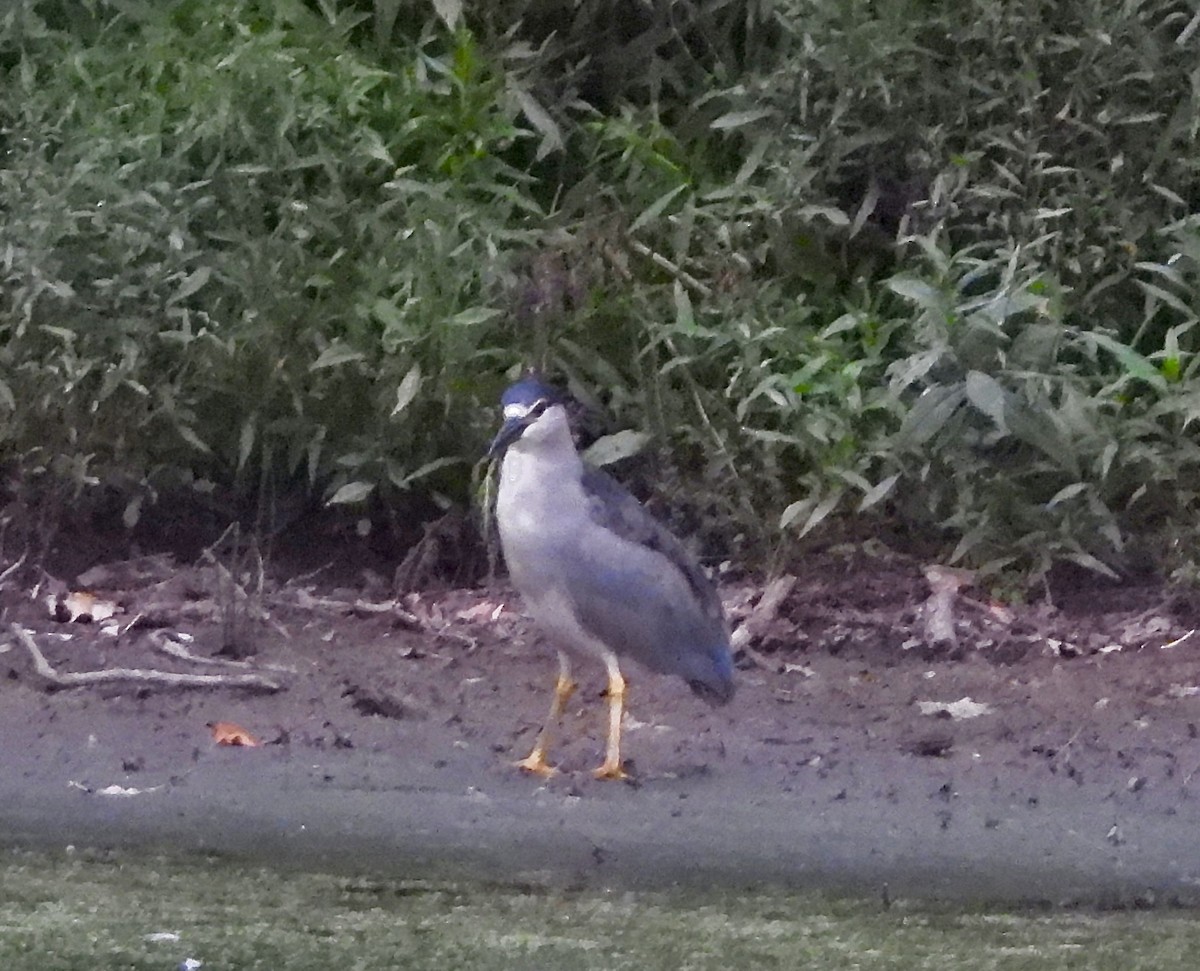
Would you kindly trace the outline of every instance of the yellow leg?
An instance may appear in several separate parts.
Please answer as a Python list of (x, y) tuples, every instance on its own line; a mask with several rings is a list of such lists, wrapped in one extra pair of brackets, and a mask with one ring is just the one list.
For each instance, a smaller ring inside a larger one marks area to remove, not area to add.
[(626, 683), (621, 673), (616, 658), (611, 655), (605, 658), (608, 676), (609, 722), (605, 761), (593, 774), (597, 779), (610, 780), (621, 780), (629, 778), (623, 769), (620, 754), (620, 738), (626, 691)]
[(537, 736), (533, 750), (527, 757), (513, 764), (517, 767), (546, 779), (554, 775), (559, 771), (548, 763), (546, 756), (550, 743), (553, 729), (558, 726), (561, 716), (569, 700), (576, 688), (576, 683), (570, 678), (570, 664), (568, 656), (560, 651), (558, 655), (559, 663), (559, 672), (555, 687), (554, 696), (548, 716)]

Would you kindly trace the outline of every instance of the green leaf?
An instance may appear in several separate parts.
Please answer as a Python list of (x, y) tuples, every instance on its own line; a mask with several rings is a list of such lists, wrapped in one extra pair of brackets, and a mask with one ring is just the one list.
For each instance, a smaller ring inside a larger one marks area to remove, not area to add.
[(514, 81), (510, 81), (509, 88), (526, 118), (542, 136), (535, 158), (540, 161), (553, 152), (564, 148), (564, 140), (559, 126), (541, 104), (526, 90)]
[(488, 322), (502, 315), (503, 311), (495, 308), (483, 307), (473, 307), (462, 311), (450, 318), (447, 322), (450, 326), (463, 327), (476, 325)]
[(820, 332), (819, 337), (823, 340), (844, 332), (856, 329), (862, 322), (864, 315), (860, 312), (849, 312), (841, 315)]
[(140, 519), (142, 506), (144, 499), (144, 495), (140, 493), (130, 499), (125, 508), (122, 515), (122, 520), (123, 524), (126, 528), (131, 530), (136, 526)]
[(1195, 321), (1195, 313), (1186, 303), (1174, 294), (1163, 288), (1143, 280), (1136, 280), (1137, 284), (1142, 290), (1166, 304), (1186, 318)]
[(742, 127), (764, 118), (771, 117), (774, 113), (772, 109), (762, 108), (730, 112), (720, 116), (710, 123), (711, 128), (717, 130), (731, 130)]
[(1115, 580), (1119, 579), (1118, 574), (1092, 554), (1081, 551), (1074, 551), (1066, 554), (1067, 558), (1095, 572)]
[(868, 491), (859, 504), (858, 511), (863, 512), (875, 505), (889, 494), (900, 477), (899, 472), (882, 480)]
[(773, 139), (765, 136), (756, 139), (734, 178), (734, 184), (738, 186), (744, 185), (758, 169), (768, 149), (773, 144)]
[(194, 430), (182, 424), (177, 424), (176, 429), (181, 438), (198, 450), (207, 454), (211, 454), (211, 449), (205, 442), (201, 440)]
[(584, 460), (595, 467), (602, 468), (637, 454), (642, 451), (651, 437), (649, 433), (628, 429), (597, 439), (583, 454)]
[(635, 219), (628, 230), (631, 234), (656, 219), (679, 194), (687, 189), (688, 185), (679, 185), (660, 196)]
[(391, 301), (380, 297), (371, 304), (371, 312), (374, 317), (387, 328), (402, 328), (408, 323), (404, 312)]
[(744, 433), (755, 440), (776, 444), (783, 444), (804, 447), (806, 442), (798, 436), (784, 433), (769, 429), (746, 428)]
[(397, 401), (389, 416), (394, 417), (407, 408), (415, 398), (419, 390), (422, 380), (421, 370), (419, 364), (414, 363), (400, 383), (397, 390)]
[(943, 298), (940, 291), (923, 280), (910, 277), (897, 276), (886, 280), (886, 286), (895, 293), (915, 303), (925, 309), (936, 310), (941, 310), (943, 306)]
[(66, 344), (73, 344), (77, 336), (75, 332), (68, 329), (51, 325), (42, 325), (41, 330), (59, 338)]
[(1081, 334), (1084, 340), (1108, 351), (1115, 356), (1129, 376), (1143, 380), (1161, 390), (1166, 390), (1167, 383), (1156, 367), (1147, 359), (1131, 347), (1116, 340), (1101, 332), (1094, 331)]
[(366, 359), (365, 354), (339, 341), (335, 341), (327, 347), (309, 367), (309, 371), (315, 371)]
[(850, 225), (851, 220), (844, 212), (831, 206), (815, 205), (807, 205), (800, 208), (798, 214), (800, 218), (807, 221), (820, 217), (824, 219), (832, 225), (840, 227)]
[(942, 360), (946, 353), (946, 347), (936, 346), (922, 352), (897, 361), (889, 368), (888, 374), (890, 387), (895, 394), (901, 392), (917, 381), (923, 378)]
[(213, 270), (208, 266), (202, 266), (186, 276), (173, 296), (167, 301), (168, 306), (184, 300), (198, 291), (207, 283), (211, 276)]
[(696, 324), (691, 299), (684, 285), (677, 280), (674, 285), (674, 300), (676, 312), (676, 326), (685, 331), (691, 331), (696, 328)]
[(407, 475), (399, 476), (389, 469), (389, 477), (395, 486), (401, 489), (408, 489), (412, 484), (439, 469), (451, 465), (466, 462), (461, 457), (442, 457), (426, 463)]
[(1087, 483), (1081, 482), (1075, 482), (1059, 490), (1046, 504), (1046, 508), (1050, 509), (1067, 500), (1085, 491), (1088, 487)]
[(824, 520), (838, 504), (842, 496), (842, 490), (839, 489), (820, 501), (812, 511), (796, 538), (801, 538), (806, 535)]
[(433, 0), (433, 5), (436, 13), (450, 30), (455, 30), (461, 17), (463, 5), (462, 0)]
[(966, 377), (965, 390), (967, 400), (979, 411), (990, 419), (1000, 431), (1007, 433), (1007, 426), (1005, 420), (1005, 407), (1007, 394), (1001, 385), (991, 376), (979, 371), (969, 371)]
[(811, 498), (807, 498), (790, 503), (784, 510), (780, 517), (778, 528), (782, 530), (787, 528), (802, 515), (806, 514), (816, 503)]
[(255, 416), (251, 415), (243, 424), (239, 438), (239, 447), (237, 468), (239, 472), (244, 468), (250, 456), (255, 441), (256, 425)]
[(1019, 402), (1006, 416), (1010, 433), (1018, 439), (1036, 448), (1054, 462), (1057, 467), (1067, 470), (1072, 476), (1079, 476), (1078, 460), (1069, 437), (1055, 420), (1055, 414), (1041, 409), (1035, 409)]
[(393, 168), (395, 167), (395, 160), (383, 140), (381, 135), (373, 129), (368, 127), (361, 132), (359, 138), (359, 144), (367, 156), (381, 162)]
[(1105, 447), (1102, 454), (1100, 464), (1100, 475), (1102, 479), (1107, 478), (1113, 461), (1118, 453), (1119, 448), (1118, 443), (1114, 441), (1110, 441)]
[(338, 505), (360, 503), (376, 488), (374, 483), (359, 480), (347, 483), (340, 487), (328, 501), (326, 505)]
[(926, 390), (917, 400), (906, 414), (896, 435), (898, 443), (908, 447), (920, 447), (939, 433), (965, 399), (965, 390), (960, 386), (938, 386)]

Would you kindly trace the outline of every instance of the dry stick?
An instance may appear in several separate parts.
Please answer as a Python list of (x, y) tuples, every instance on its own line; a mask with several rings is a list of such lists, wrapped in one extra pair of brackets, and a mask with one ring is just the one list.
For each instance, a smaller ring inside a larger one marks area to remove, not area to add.
[(281, 597), (275, 597), (277, 602), (283, 602), (301, 609), (313, 611), (321, 610), (348, 614), (359, 613), (368, 615), (393, 614), (397, 620), (414, 629), (425, 629), (426, 627), (416, 615), (404, 609), (396, 599), (378, 602), (366, 601), (361, 598), (351, 601), (315, 596), (302, 587), (296, 591), (294, 599), (285, 600)]
[(797, 578), (789, 574), (775, 579), (767, 584), (757, 604), (749, 610), (742, 623), (732, 634), (731, 643), (735, 650), (739, 650), (757, 666), (765, 670), (781, 673), (783, 667), (782, 661), (774, 661), (752, 647), (751, 641), (765, 632), (768, 624), (778, 616), (781, 607), (797, 582)]
[[(189, 651), (185, 645), (173, 639), (170, 633), (160, 630), (151, 633), (148, 639), (157, 648), (163, 652), (178, 659), (199, 665), (213, 665), (248, 669), (256, 666), (249, 661), (199, 656)], [(259, 663), (258, 668), (290, 674), (298, 673), (295, 668), (277, 664)]]
[(2, 584), (5, 580), (19, 569), (25, 562), (28, 556), (28, 550), (26, 550), (19, 559), (1, 572), (0, 573), (0, 584)]
[(680, 282), (705, 298), (712, 297), (712, 289), (668, 259), (637, 240), (629, 238), (628, 245), (638, 254), (649, 259), (659, 267)]
[(335, 561), (331, 560), (321, 566), (292, 578), (283, 585), (286, 587), (300, 586), (307, 581), (330, 569), (333, 565)]
[(374, 602), (358, 599), (353, 602), (315, 596), (300, 587), (293, 606), (309, 610), (324, 610), (342, 613), (360, 613), (370, 615), (391, 614), (394, 620), (411, 630), (423, 632), (458, 643), (473, 651), (478, 647), (478, 641), (468, 635), (452, 630), (448, 625), (437, 628), (423, 621), (415, 614), (403, 608), (397, 600)]
[(64, 687), (77, 687), (116, 681), (131, 681), (182, 687), (210, 687), (215, 686), (256, 687), (271, 691), (282, 690), (282, 684), (254, 674), (227, 675), (221, 674), (206, 675), (168, 672), (156, 670), (115, 668), (86, 672), (60, 672), (51, 666), (37, 646), (31, 635), (16, 623), (11, 623), (10, 629), (17, 641), (23, 645), (31, 655), (37, 673), (54, 684)]

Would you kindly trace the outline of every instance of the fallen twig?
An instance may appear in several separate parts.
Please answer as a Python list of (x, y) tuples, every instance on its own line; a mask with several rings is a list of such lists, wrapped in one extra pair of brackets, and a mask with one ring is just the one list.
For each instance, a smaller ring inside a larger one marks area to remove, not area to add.
[(199, 674), (179, 673), (147, 669), (112, 668), (86, 672), (58, 672), (47, 660), (30, 634), (14, 622), (9, 626), (15, 638), (30, 654), (38, 674), (52, 683), (64, 687), (78, 687), (116, 681), (130, 681), (179, 687), (254, 687), (269, 691), (282, 690), (282, 684), (256, 674)]
[[(153, 645), (164, 653), (181, 660), (200, 665), (210, 665), (249, 669), (256, 665), (249, 661), (199, 656), (193, 653), (166, 631), (160, 630), (151, 633), (149, 639)], [(259, 664), (258, 668), (290, 674), (297, 674), (296, 669), (285, 665)]]
[(649, 259), (659, 267), (681, 283), (701, 296), (707, 298), (712, 297), (712, 289), (664, 256), (637, 240), (630, 238), (627, 243), (635, 252)]
[(460, 644), (472, 651), (478, 647), (477, 639), (455, 630), (448, 625), (437, 627), (405, 608), (395, 599), (377, 602), (358, 599), (351, 601), (315, 596), (304, 587), (295, 591), (295, 599), (287, 602), (300, 609), (314, 611), (325, 611), (347, 615), (372, 616), (389, 615), (396, 625)]
[(781, 661), (771, 659), (751, 646), (752, 642), (762, 638), (778, 619), (780, 611), (797, 582), (797, 578), (789, 574), (777, 578), (768, 583), (755, 606), (748, 610), (742, 622), (732, 633), (731, 645), (735, 651), (740, 651), (758, 667), (776, 673), (782, 672), (783, 666)]
[(396, 599), (376, 602), (359, 599), (352, 601), (315, 596), (305, 588), (300, 588), (295, 593), (294, 598), (285, 602), (300, 609), (314, 611), (326, 611), (341, 614), (356, 614), (368, 616), (390, 614), (394, 620), (412, 630), (425, 630), (428, 626), (418, 616), (402, 607)]
[(749, 645), (749, 636), (739, 637), (738, 635), (748, 633), (744, 626), (737, 630), (731, 638), (731, 645), (735, 651), (739, 651), (760, 669), (777, 674), (782, 672), (784, 666), (782, 662), (773, 660)]
[(28, 550), (26, 550), (19, 559), (0, 572), (0, 585), (2, 585), (9, 577), (23, 566), (28, 556)]

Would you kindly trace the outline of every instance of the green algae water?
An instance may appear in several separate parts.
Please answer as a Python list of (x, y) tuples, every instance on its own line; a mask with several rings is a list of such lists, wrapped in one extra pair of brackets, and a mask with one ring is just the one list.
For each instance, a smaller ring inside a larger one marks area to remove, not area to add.
[(287, 971), (358, 969), (536, 969), (540, 971), (767, 968), (871, 969), (1085, 969), (1099, 971), (1194, 969), (1200, 948), (1200, 922), (1184, 911), (1068, 912), (941, 908), (907, 902), (851, 901), (766, 890), (699, 893), (570, 891), (266, 870), (213, 859), (146, 858), (130, 854), (49, 854), (7, 850), (0, 858), (0, 970), (31, 971), (186, 968)]

